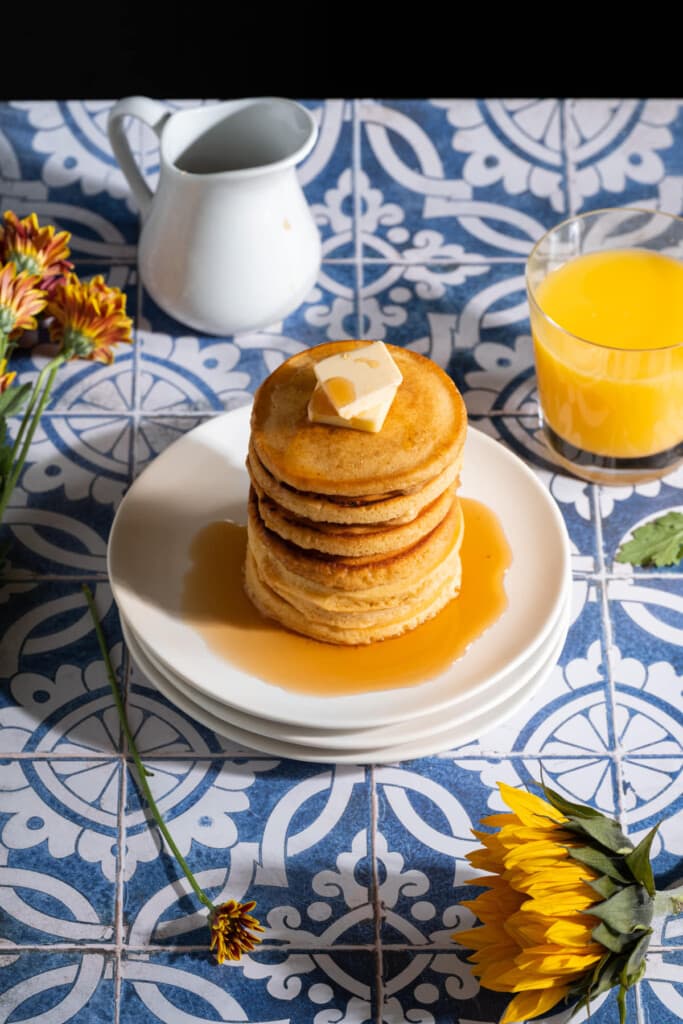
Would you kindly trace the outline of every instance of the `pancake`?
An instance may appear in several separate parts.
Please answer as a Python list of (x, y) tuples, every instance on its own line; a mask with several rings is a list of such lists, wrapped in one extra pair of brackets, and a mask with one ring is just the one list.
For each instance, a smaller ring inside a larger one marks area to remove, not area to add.
[(282, 565), (266, 550), (252, 546), (250, 550), (255, 560), (260, 577), (283, 599), (318, 618), (328, 619), (332, 616), (339, 621), (341, 615), (388, 609), (393, 609), (398, 601), (410, 603), (433, 592), (450, 576), (457, 572), (460, 561), (460, 549), (461, 531), (451, 550), (428, 576), (405, 582), (398, 590), (395, 583), (384, 583), (353, 590), (336, 589), (317, 584), (304, 576), (297, 575)]
[(403, 593), (406, 585), (410, 585), (432, 573), (462, 539), (463, 519), (460, 503), (455, 497), (447, 514), (434, 530), (411, 547), (391, 556), (373, 556), (350, 558), (331, 556), (301, 548), (284, 540), (266, 528), (260, 517), (256, 497), (252, 494), (248, 502), (247, 528), (248, 546), (253, 549), (258, 560), (265, 553), (294, 575), (303, 577), (328, 590), (357, 591), (384, 585), (395, 588), (395, 592)]
[(380, 554), (385, 555), (399, 552), (412, 546), (434, 529), (448, 512), (453, 500), (453, 487), (445, 491), (412, 520), (404, 524), (367, 530), (357, 527), (352, 529), (327, 531), (320, 529), (310, 521), (302, 521), (285, 512), (275, 503), (255, 488), (261, 520), (268, 529), (299, 547), (329, 554), (351, 557)]
[(247, 519), (247, 549), (244, 578), (245, 592), (259, 611), (289, 629), (325, 643), (357, 645), (379, 642), (411, 630), (438, 613), (459, 592), (461, 581), (460, 548), (465, 524), (457, 495), (467, 423), (463, 400), (450, 378), (432, 361), (412, 351), (386, 346), (403, 376), (383, 425), (376, 433), (309, 421), (307, 405), (316, 385), (315, 361), (369, 344), (355, 341), (327, 343), (289, 358), (263, 382), (254, 397), (247, 465), (251, 483)]
[(256, 392), (251, 417), (251, 443), (261, 463), (277, 481), (297, 490), (328, 496), (376, 501), (421, 489), (453, 463), (464, 445), (467, 419), (464, 402), (453, 382), (433, 361), (413, 351), (386, 345), (403, 378), (381, 430), (375, 434), (308, 422), (307, 407), (316, 382), (313, 366), (317, 360), (367, 344), (363, 341), (339, 341), (317, 346), (289, 358), (264, 380)]
[(422, 487), (389, 497), (360, 500), (336, 500), (331, 496), (299, 491), (279, 481), (264, 467), (250, 442), (247, 463), (247, 469), (252, 480), (269, 498), (288, 511), (302, 518), (327, 524), (353, 525), (380, 524), (400, 525), (413, 519), (449, 486), (457, 481), (462, 464), (462, 449), (454, 460)]
[(397, 605), (390, 620), (385, 620), (369, 625), (338, 625), (333, 618), (325, 622), (316, 621), (293, 604), (284, 600), (269, 587), (260, 577), (252, 554), (248, 549), (245, 567), (245, 590), (252, 602), (263, 615), (275, 619), (287, 628), (317, 640), (333, 644), (358, 645), (373, 643), (403, 634), (435, 616), (460, 591), (460, 568), (442, 583), (438, 593), (408, 608), (401, 603)]

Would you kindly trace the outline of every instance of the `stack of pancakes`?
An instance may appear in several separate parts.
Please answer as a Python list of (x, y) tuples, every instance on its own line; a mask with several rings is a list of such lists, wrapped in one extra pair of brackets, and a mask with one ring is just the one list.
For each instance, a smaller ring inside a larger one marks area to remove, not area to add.
[(402, 634), (437, 614), (459, 591), (461, 575), (459, 551), (463, 532), (462, 512), (456, 495), (467, 424), (464, 402), (453, 382), (434, 362), (414, 352), (386, 345), (403, 377), (381, 431), (374, 433), (308, 422), (307, 406), (316, 383), (314, 362), (369, 342), (349, 341), (320, 345), (288, 359), (262, 383), (255, 395), (247, 464), (250, 481), (245, 589), (258, 610), (290, 629), (321, 641), (349, 645), (366, 644)]

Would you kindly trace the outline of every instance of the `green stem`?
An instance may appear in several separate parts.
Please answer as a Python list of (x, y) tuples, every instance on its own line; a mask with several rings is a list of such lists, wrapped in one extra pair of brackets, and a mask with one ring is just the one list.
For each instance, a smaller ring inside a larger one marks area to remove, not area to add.
[(0, 523), (1, 523), (10, 497), (18, 480), (43, 411), (49, 399), (56, 372), (64, 361), (64, 357), (58, 356), (43, 367), (36, 381), (28, 407), (24, 413), (18, 433), (11, 450), (12, 467), (5, 481), (0, 499)]
[(31, 420), (32, 413), (39, 398), (43, 381), (50, 370), (52, 366), (52, 362), (46, 364), (39, 373), (31, 393), (31, 397), (23, 416), (21, 424), (11, 450), (13, 464), (17, 452), (21, 444), (24, 433)]
[(138, 771), (140, 788), (162, 834), (198, 898), (213, 913), (217, 908), (200, 887), (186, 861), (176, 845), (162, 818), (147, 781), (147, 772), (140, 758), (127, 718), (122, 698), (113, 669), (92, 594), (88, 586), (83, 583), (82, 587), (94, 624), (99, 645), (105, 665), (108, 678), (122, 727), (132, 756)]
[(676, 915), (683, 912), (683, 885), (667, 890), (658, 891), (655, 896), (654, 907), (654, 915), (658, 916), (675, 914)]

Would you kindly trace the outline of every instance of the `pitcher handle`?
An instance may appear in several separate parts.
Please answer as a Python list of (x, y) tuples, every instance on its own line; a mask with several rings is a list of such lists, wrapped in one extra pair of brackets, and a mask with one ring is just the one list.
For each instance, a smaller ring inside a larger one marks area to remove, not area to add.
[(110, 111), (107, 125), (109, 138), (115, 156), (136, 200), (143, 218), (147, 216), (152, 204), (153, 193), (147, 184), (134, 157), (127, 137), (123, 127), (123, 119), (130, 116), (143, 120), (160, 137), (161, 131), (171, 112), (160, 102), (144, 96), (130, 96), (119, 100)]

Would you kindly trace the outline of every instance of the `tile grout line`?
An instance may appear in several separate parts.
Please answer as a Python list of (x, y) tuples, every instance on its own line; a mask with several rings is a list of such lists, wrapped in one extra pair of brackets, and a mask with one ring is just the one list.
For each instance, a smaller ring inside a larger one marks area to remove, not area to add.
[(573, 99), (562, 99), (560, 103), (561, 133), (561, 143), (563, 163), (564, 183), (565, 198), (567, 206), (566, 217), (574, 216), (575, 208), (573, 180), (573, 163), (570, 153), (571, 148), (569, 143), (568, 120), (572, 112)]
[[(122, 953), (123, 949), (126, 846), (126, 831), (125, 816), (128, 780), (127, 758), (129, 751), (123, 727), (119, 721), (119, 755), (120, 773), (118, 798), (119, 802), (117, 817), (118, 849), (115, 914), (115, 934), (116, 946), (114, 992), (114, 1024), (119, 1024), (121, 1017), (121, 1001), (123, 977)], [(128, 488), (135, 478), (139, 421), (140, 393), (140, 326), (142, 310), (142, 289), (137, 256), (142, 217), (138, 211), (137, 224), (138, 233), (135, 250), (136, 298), (135, 319), (133, 325), (133, 371), (131, 387), (131, 423), (128, 474)], [(128, 700), (132, 670), (130, 653), (122, 637), (123, 651), (121, 674), (123, 706), (128, 715)], [(141, 121), (136, 121), (136, 134), (137, 163), (144, 175), (144, 129)]]
[(352, 118), (351, 183), (353, 198), (353, 235), (354, 251), (353, 260), (356, 302), (355, 314), (357, 338), (363, 338), (362, 293), (364, 280), (362, 255), (361, 218), (360, 178), (361, 170), (361, 121), (359, 109), (360, 100), (355, 99), (351, 101)]
[[(395, 759), (385, 762), (374, 760), (372, 766), (405, 764), (419, 760), (429, 759), (456, 758), (459, 762), (478, 761), (483, 757), (492, 758), (528, 757), (536, 760), (548, 756), (547, 751), (527, 748), (517, 748), (502, 750), (494, 748), (467, 753), (460, 753), (460, 748), (454, 747), (429, 755), (407, 758), (400, 762)], [(103, 753), (80, 754), (76, 757), (69, 753), (26, 751), (4, 751), (3, 758), (15, 761), (58, 762), (92, 764), (119, 763), (123, 755), (117, 752), (111, 754)], [(248, 755), (258, 754), (259, 760), (283, 761), (282, 755), (270, 754), (253, 748), (241, 747), (233, 751), (217, 751), (205, 753), (165, 753), (161, 751), (154, 753), (154, 761), (178, 762), (229, 761), (242, 759)], [(597, 750), (589, 753), (566, 753), (562, 755), (563, 760), (583, 762), (611, 756), (611, 752)], [(648, 761), (656, 762), (669, 760), (678, 755), (665, 752), (647, 754)], [(330, 767), (330, 762), (320, 762), (290, 758), (297, 763), (326, 765)], [(350, 764), (370, 767), (369, 763), (356, 760)], [(126, 756), (125, 762), (127, 766), (132, 759)], [(331, 762), (336, 764), (345, 762)]]
[(613, 636), (608, 594), (608, 577), (605, 569), (604, 546), (600, 506), (600, 485), (593, 483), (593, 510), (595, 517), (595, 527), (601, 594), (601, 613), (605, 646), (605, 661), (607, 676), (607, 693), (610, 704), (609, 710), (612, 748), (611, 755), (615, 768), (616, 778), (614, 779), (617, 817), (623, 830), (624, 827), (624, 816), (622, 754), (617, 733), (617, 708), (616, 689), (613, 671), (613, 658), (612, 654)]
[(381, 903), (377, 851), (377, 834), (378, 806), (375, 768), (374, 764), (369, 767), (370, 789), (370, 841), (373, 915), (374, 920), (375, 977), (376, 993), (375, 1004), (377, 1024), (381, 1024), (383, 1017), (384, 998), (383, 979), (384, 968), (383, 961), (382, 934), (382, 907)]

